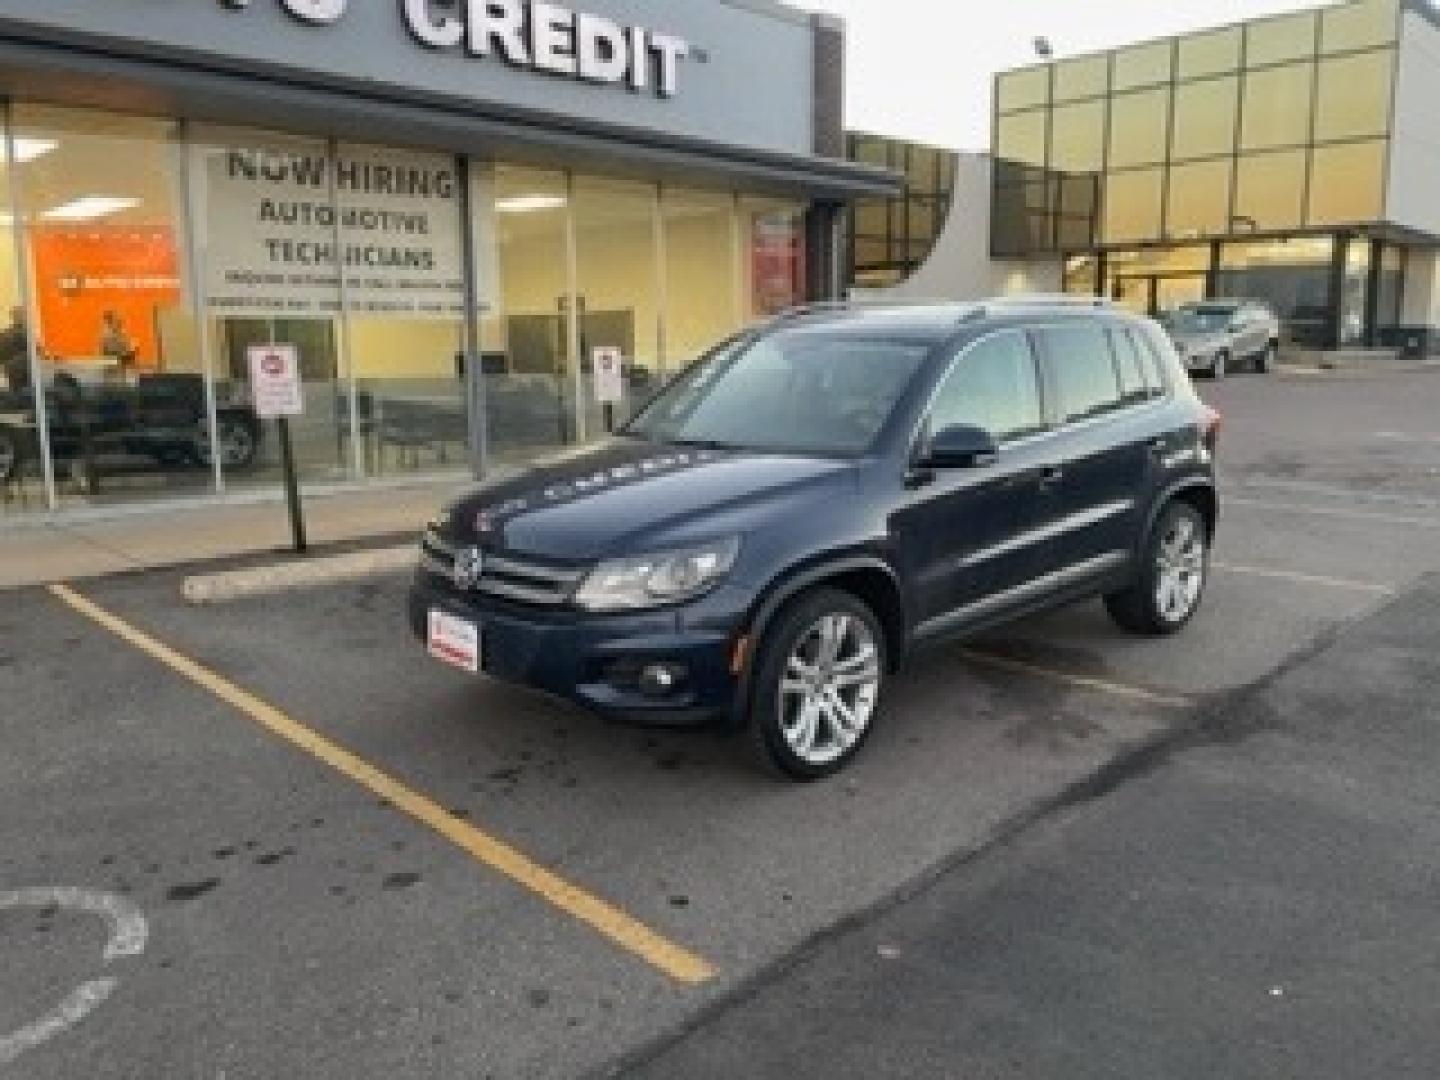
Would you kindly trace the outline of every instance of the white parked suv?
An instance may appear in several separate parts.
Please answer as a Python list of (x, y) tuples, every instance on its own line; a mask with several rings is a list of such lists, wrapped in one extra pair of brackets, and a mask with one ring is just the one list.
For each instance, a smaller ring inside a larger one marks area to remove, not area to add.
[(1191, 373), (1202, 373), (1214, 378), (1222, 378), (1229, 372), (1248, 367), (1261, 374), (1272, 369), (1278, 352), (1280, 333), (1279, 321), (1272, 308), (1263, 301), (1218, 299), (1186, 304), (1176, 310), (1164, 321), (1186, 366)]

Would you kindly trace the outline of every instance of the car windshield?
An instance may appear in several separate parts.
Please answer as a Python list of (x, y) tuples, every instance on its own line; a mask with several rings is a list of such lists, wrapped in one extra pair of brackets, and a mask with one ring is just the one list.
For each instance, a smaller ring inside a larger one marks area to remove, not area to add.
[(1174, 313), (1170, 325), (1171, 329), (1180, 333), (1213, 333), (1222, 332), (1228, 328), (1235, 314), (1234, 309), (1215, 307), (1205, 308), (1181, 308)]
[(869, 449), (929, 354), (931, 346), (921, 342), (863, 338), (798, 328), (723, 345), (699, 361), (657, 395), (627, 427), (624, 433), (661, 442), (825, 456), (858, 456)]

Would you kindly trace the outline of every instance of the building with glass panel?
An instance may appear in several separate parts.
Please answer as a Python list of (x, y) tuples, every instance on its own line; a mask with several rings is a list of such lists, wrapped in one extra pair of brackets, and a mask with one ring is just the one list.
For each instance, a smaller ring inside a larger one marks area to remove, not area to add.
[(852, 132), (847, 135), (847, 155), (851, 160), (891, 169), (904, 177), (904, 191), (895, 197), (856, 200), (848, 216), (848, 286), (868, 289), (895, 287), (910, 278), (930, 256), (950, 214), (960, 155), (953, 151), (911, 141), (893, 139), (869, 133)]
[(1137, 310), (1159, 313), (1188, 300), (1218, 296), (1261, 298), (1276, 306), (1290, 342), (1309, 349), (1425, 342), (1440, 316), (1435, 295), (1435, 249), (1440, 240), (1440, 202), (1433, 196), (1440, 169), (1440, 115), (1433, 104), (1440, 89), (1440, 14), (1421, 0), (1351, 0), (1343, 3), (1005, 72), (996, 77), (989, 251), (997, 258), (1061, 260), (1065, 290), (1109, 296)]
[[(835, 295), (840, 285), (841, 207), (853, 197), (891, 198), (902, 185), (890, 170), (847, 161), (841, 124), (843, 25), (766, 0), (586, 0), (580, 12), (556, 4), (356, 0), (74, 0), (66, 5), (0, 0), (0, 90), (4, 107), (0, 186), (0, 484), (0, 522), (24, 514), (277, 486), (276, 440), (253, 410), (250, 365), (272, 343), (298, 349), (306, 409), (292, 427), (303, 477), (310, 483), (355, 483), (436, 470), (491, 470), (597, 437), (662, 377), (738, 328), (799, 301)], [(602, 403), (595, 359), (615, 349), (622, 357), (621, 401)]]

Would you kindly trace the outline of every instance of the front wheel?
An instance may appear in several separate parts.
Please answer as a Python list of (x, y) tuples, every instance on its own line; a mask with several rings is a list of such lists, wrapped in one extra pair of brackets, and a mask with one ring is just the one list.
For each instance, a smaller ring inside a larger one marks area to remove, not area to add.
[(757, 653), (749, 723), (752, 748), (764, 767), (799, 781), (814, 781), (838, 772), (857, 755), (869, 733), (884, 689), (887, 658), (883, 630), (871, 609), (852, 594), (827, 589), (804, 595), (786, 607), (766, 633)]
[[(252, 423), (242, 418), (222, 416), (218, 420), (218, 439), (221, 465), (225, 469), (241, 470), (250, 468), (257, 458), (259, 449), (259, 433)], [(209, 467), (214, 464), (208, 425), (202, 422), (196, 446), (196, 456), (202, 465)]]
[(1194, 616), (1200, 605), (1208, 575), (1209, 557), (1207, 527), (1201, 514), (1189, 504), (1177, 502), (1167, 507), (1156, 523), (1141, 554), (1139, 576), (1130, 588), (1106, 597), (1106, 607), (1115, 622), (1128, 632), (1153, 636), (1169, 635), (1178, 631)]
[(14, 431), (8, 429), (0, 428), (0, 483), (7, 483), (18, 476), (23, 459), (21, 443)]

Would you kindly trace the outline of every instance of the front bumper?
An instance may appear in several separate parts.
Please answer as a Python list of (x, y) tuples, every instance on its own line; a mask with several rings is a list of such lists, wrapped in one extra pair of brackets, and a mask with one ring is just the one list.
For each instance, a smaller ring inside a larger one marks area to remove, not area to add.
[[(538, 610), (479, 595), (459, 593), (448, 581), (423, 569), (418, 572), (408, 600), (409, 622), (418, 641), (426, 642), (428, 613), (437, 609), (474, 622), (481, 627), (482, 672), (489, 678), (529, 687), (572, 702), (613, 721), (659, 726), (696, 726), (728, 721), (734, 714), (738, 681), (729, 668), (741, 617), (718, 612), (702, 598), (693, 604), (649, 613), (591, 614), (572, 609)], [(684, 676), (663, 696), (643, 692), (638, 673), (646, 664), (665, 664)]]

